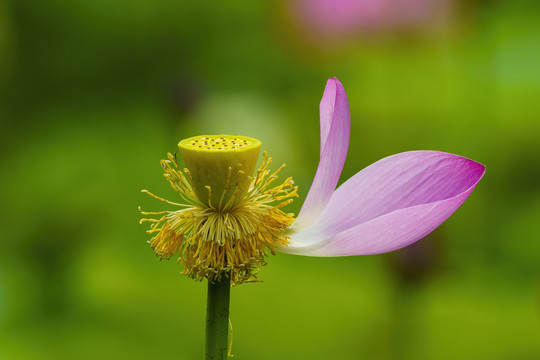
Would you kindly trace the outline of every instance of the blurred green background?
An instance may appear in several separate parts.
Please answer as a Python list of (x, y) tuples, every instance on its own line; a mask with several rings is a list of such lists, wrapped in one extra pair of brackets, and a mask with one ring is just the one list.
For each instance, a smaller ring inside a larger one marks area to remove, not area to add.
[(288, 210), (299, 211), (317, 166), (319, 150), (318, 106), (327, 78), (337, 75), (347, 91), (352, 117), (351, 143), (341, 182), (374, 161), (397, 152), (419, 149), (436, 149), (469, 157), (487, 165), (487, 174), (469, 200), (444, 225), (414, 246), (385, 255), (343, 258), (311, 258), (280, 254), (270, 258), (259, 276), (263, 282), (239, 286), (232, 291), (231, 319), (234, 329), (234, 359), (540, 359), (540, 30), (538, 1), (446, 1), (446, 6), (405, 20), (380, 12), (345, 29), (301, 17), (322, 1), (238, 1), (229, 3), (167, 0), (156, 1), (0, 0), (0, 359), (193, 359), (202, 358), (206, 285), (181, 276), (175, 260), (160, 262), (152, 253), (137, 209), (162, 210), (163, 204), (139, 192), (143, 188), (173, 200), (175, 194), (161, 175), (160, 160), (184, 138), (205, 133), (239, 134), (259, 138), (277, 165), (286, 162), (285, 176), (294, 176), (302, 195)]

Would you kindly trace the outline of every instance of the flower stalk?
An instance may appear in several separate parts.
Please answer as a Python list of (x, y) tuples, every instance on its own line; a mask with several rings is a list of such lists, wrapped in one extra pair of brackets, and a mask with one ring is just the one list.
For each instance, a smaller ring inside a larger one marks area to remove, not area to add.
[(230, 292), (230, 276), (223, 275), (214, 281), (208, 281), (207, 307), (206, 318), (205, 360), (223, 360), (227, 359), (228, 338), (229, 314)]

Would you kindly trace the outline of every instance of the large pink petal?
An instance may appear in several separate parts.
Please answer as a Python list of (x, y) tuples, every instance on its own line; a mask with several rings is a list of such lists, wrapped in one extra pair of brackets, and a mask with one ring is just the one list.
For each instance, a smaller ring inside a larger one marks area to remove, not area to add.
[(349, 143), (350, 127), (350, 117), (348, 101), (343, 87), (336, 77), (328, 80), (320, 105), (320, 121), (321, 143), (320, 161), (312, 185), (301, 210), (294, 224), (294, 229), (298, 230), (309, 226), (321, 213), (330, 200), (337, 184), (346, 158)]
[(414, 151), (394, 155), (383, 159), (364, 169), (347, 181), (335, 192), (327, 206), (315, 223), (304, 231), (291, 236), (291, 246), (281, 249), (285, 252), (317, 256), (365, 255), (390, 251), (403, 247), (423, 237), (440, 225), (463, 203), (473, 190), (485, 172), (485, 167), (477, 162), (452, 154), (433, 151)]

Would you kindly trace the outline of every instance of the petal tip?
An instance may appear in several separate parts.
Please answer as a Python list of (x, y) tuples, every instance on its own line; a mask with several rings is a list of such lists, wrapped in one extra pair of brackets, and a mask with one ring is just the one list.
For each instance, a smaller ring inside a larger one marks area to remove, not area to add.
[(337, 77), (334, 76), (334, 77), (329, 78), (327, 81), (327, 87), (329, 86), (333, 87), (337, 89), (338, 88), (343, 89), (344, 92), (344, 88), (343, 86)]

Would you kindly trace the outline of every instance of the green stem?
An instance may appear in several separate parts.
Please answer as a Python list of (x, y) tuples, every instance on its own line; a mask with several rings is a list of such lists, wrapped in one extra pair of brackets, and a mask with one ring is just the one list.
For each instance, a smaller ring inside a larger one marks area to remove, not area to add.
[(212, 282), (208, 282), (207, 310), (206, 317), (206, 332), (205, 355), (205, 360), (227, 360), (228, 340), (230, 290), (230, 278), (224, 274), (219, 281)]

